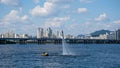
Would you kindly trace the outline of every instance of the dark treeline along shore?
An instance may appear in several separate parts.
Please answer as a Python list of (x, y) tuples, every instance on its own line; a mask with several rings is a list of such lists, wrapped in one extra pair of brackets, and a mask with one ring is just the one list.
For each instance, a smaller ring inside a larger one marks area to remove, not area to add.
[[(62, 39), (60, 38), (0, 38), (0, 44), (26, 44), (31, 43), (44, 44), (51, 44), (49, 43), (57, 44), (61, 44), (62, 43)], [(116, 40), (104, 39), (65, 39), (65, 42), (69, 44), (73, 44), (71, 43), (78, 44), (120, 44), (120, 40)]]

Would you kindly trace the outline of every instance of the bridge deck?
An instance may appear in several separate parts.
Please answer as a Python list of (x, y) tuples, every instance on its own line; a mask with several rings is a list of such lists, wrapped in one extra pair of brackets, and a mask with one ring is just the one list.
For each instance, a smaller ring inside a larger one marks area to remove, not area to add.
[[(62, 43), (62, 39), (60, 38), (0, 38), (0, 44), (4, 44), (3, 43), (5, 44), (12, 43)], [(91, 44), (95, 43), (96, 44), (120, 44), (120, 40), (116, 40), (104, 39), (65, 39), (65, 42), (68, 43), (78, 43)]]

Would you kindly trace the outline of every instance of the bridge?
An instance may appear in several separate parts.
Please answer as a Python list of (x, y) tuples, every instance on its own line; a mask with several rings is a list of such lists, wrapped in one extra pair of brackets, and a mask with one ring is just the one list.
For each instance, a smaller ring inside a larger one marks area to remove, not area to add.
[[(34, 43), (43, 44), (50, 43), (61, 44), (62, 43), (62, 39), (60, 38), (0, 38), (0, 44), (21, 44)], [(68, 43), (73, 44), (71, 43), (82, 44), (120, 44), (120, 40), (116, 40), (104, 39), (65, 39), (65, 42)]]
[(44, 44), (45, 43), (62, 43), (62, 39), (60, 38), (0, 38), (0, 44), (16, 44), (17, 43), (21, 44), (32, 43)]

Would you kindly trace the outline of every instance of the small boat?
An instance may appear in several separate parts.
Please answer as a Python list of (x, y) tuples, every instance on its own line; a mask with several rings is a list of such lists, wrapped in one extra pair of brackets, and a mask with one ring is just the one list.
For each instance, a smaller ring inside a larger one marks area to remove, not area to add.
[(47, 52), (44, 52), (40, 55), (45, 56), (49, 56)]

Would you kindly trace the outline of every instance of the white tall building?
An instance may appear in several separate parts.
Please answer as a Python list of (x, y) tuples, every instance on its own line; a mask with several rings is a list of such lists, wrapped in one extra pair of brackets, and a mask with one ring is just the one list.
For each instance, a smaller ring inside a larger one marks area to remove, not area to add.
[(15, 38), (15, 33), (14, 33), (11, 31), (8, 32), (3, 35), (3, 38)]
[(4, 35), (2, 34), (0, 34), (0, 38), (4, 38)]
[(22, 34), (22, 38), (27, 38), (30, 37), (26, 34)]
[(119, 29), (115, 31), (110, 33), (108, 36), (108, 39), (113, 39), (120, 40), (120, 29)]
[(99, 39), (107, 39), (108, 33), (104, 34), (100, 34), (99, 36)]
[(67, 34), (65, 38), (72, 39), (74, 38), (74, 36), (70, 34), (68, 34), (68, 36)]
[(52, 38), (52, 29), (50, 27), (47, 29), (48, 37), (48, 38)]
[(60, 32), (58, 31), (57, 30), (55, 36), (56, 34), (56, 38), (61, 38)]
[(114, 31), (110, 33), (107, 37), (107, 39), (112, 39), (112, 40), (116, 39), (116, 32)]
[(116, 40), (120, 40), (120, 30), (119, 28), (116, 32)]
[(43, 28), (38, 28), (37, 33), (37, 38), (43, 38), (44, 37), (43, 34), (44, 36)]
[(20, 38), (19, 34), (15, 34), (15, 38)]
[(98, 36), (92, 37), (91, 35), (90, 39), (108, 39), (108, 35), (110, 34), (107, 33), (105, 34), (101, 34)]
[(44, 32), (44, 38), (48, 38), (48, 31), (46, 29)]

